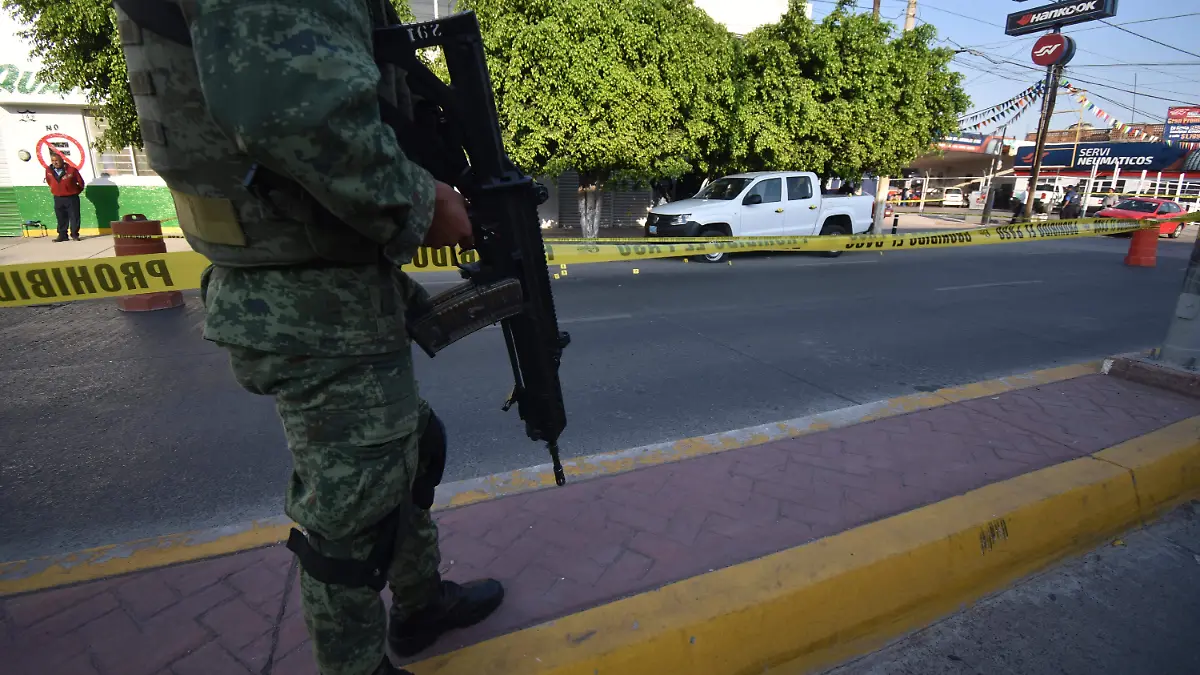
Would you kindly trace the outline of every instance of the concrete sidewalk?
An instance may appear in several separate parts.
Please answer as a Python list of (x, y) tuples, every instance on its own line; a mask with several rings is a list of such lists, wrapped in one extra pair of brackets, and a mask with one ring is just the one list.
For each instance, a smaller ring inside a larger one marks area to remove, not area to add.
[[(564, 672), (534, 665), (529, 654), (521, 666), (486, 652), (495, 645), (502, 655), (504, 638), (519, 631), (547, 651), (571, 649), (590, 640), (597, 630), (559, 637), (523, 630), (668, 585), (791, 549), (950, 498), (1092, 454), (1200, 415), (1200, 401), (1098, 374), (990, 394), (987, 387), (933, 394), (935, 401), (873, 421), (721, 451), (683, 451), (672, 461), (483, 501), (437, 512), (445, 576), (460, 581), (488, 574), (502, 580), (508, 588), (507, 601), (491, 619), (476, 627), (444, 636), (422, 659), (445, 655), (415, 666), (416, 673), (482, 672), (473, 664), (491, 657), (497, 672)], [(206, 560), (0, 599), (0, 652), (15, 675), (288, 674), (316, 673), (300, 610), (293, 556), (279, 545)], [(654, 666), (642, 655), (638, 671), (617, 665), (603, 672), (717, 672)], [(1010, 533), (1001, 513), (990, 535), (979, 534), (984, 553)], [(449, 653), (473, 645), (468, 656)]]

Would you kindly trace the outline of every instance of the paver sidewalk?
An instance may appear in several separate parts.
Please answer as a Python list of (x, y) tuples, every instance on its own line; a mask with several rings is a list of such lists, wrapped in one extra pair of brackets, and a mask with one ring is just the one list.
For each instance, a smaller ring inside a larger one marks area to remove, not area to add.
[[(720, 453), (439, 512), (445, 576), (464, 581), (487, 573), (506, 582), (507, 601), (493, 617), (475, 628), (447, 635), (423, 658), (699, 574), (782, 550), (1024, 473), (1086, 455), (1200, 413), (1200, 401), (1098, 374), (844, 428)], [(277, 546), (210, 560), (0, 600), (0, 670), (21, 675), (288, 674), (316, 673), (301, 616), (291, 554)]]

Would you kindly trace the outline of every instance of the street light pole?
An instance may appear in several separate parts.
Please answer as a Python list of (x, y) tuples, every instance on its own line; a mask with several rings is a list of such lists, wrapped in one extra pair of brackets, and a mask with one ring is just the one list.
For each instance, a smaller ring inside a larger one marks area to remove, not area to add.
[(908, 0), (904, 29), (905, 32), (912, 30), (915, 26), (917, 7), (917, 0)]

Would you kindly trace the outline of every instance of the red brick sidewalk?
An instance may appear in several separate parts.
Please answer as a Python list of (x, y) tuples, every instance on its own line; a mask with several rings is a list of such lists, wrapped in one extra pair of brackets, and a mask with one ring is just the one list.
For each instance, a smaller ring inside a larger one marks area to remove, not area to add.
[[(570, 484), (566, 487), (504, 498), (438, 513), (446, 575), (457, 580), (489, 574), (506, 582), (509, 598), (495, 616), (480, 626), (444, 637), (435, 650), (446, 651), (674, 581), (798, 545), (991, 483), (1088, 454), (1200, 413), (1200, 402), (1132, 383), (1097, 375), (965, 402), (846, 428)], [(0, 600), (0, 671), (17, 675), (223, 675), (315, 673), (299, 608), (292, 557), (284, 548), (272, 547), (212, 560)]]

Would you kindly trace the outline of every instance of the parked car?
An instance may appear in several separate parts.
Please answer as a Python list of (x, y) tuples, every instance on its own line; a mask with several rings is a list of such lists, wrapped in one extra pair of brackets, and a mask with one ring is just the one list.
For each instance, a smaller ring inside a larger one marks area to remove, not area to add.
[[(1061, 208), (1062, 198), (1065, 192), (1064, 187), (1048, 184), (1042, 184), (1035, 187), (1035, 200), (1041, 201), (1045, 206), (1047, 213), (1055, 212)], [(1026, 200), (1027, 191), (1020, 191), (1014, 193), (1013, 199), (1023, 204)]]
[[(736, 237), (846, 235), (868, 232), (873, 223), (874, 196), (823, 195), (819, 189), (820, 179), (812, 172), (756, 172), (727, 176), (710, 183), (692, 198), (656, 206), (649, 213), (645, 227), (646, 237)], [(704, 257), (709, 262), (720, 262), (727, 255), (723, 252), (715, 252)], [(835, 257), (839, 251), (831, 251), (825, 255)]]
[(943, 205), (947, 207), (962, 207), (967, 206), (967, 202), (963, 195), (962, 190), (958, 188), (945, 188), (943, 195)]
[(1113, 207), (1103, 209), (1095, 215), (1099, 218), (1116, 218), (1141, 221), (1146, 220), (1160, 221), (1159, 234), (1166, 234), (1171, 238), (1178, 238), (1183, 232), (1185, 228), (1185, 223), (1177, 219), (1187, 212), (1176, 202), (1164, 199), (1135, 197), (1124, 199)]

